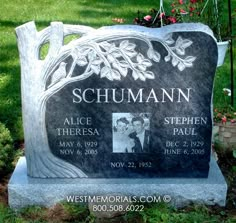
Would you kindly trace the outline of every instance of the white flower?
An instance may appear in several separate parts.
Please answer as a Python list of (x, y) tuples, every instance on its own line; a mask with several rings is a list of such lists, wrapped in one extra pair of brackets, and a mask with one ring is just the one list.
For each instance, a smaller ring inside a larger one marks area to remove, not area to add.
[(226, 94), (228, 95), (226, 96), (231, 96), (231, 90), (227, 88), (223, 88), (223, 92)]

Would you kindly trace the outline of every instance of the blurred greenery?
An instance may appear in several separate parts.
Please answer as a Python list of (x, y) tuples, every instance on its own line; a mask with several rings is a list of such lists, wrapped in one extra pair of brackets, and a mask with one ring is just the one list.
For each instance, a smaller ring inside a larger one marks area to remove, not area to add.
[(12, 166), (12, 164), (14, 157), (13, 140), (11, 136), (10, 132), (5, 126), (5, 125), (0, 122), (0, 176), (2, 176), (10, 172), (8, 171), (12, 171), (13, 164)]
[(228, 217), (226, 211), (220, 211), (216, 213), (212, 212), (209, 208), (203, 205), (191, 205), (187, 208), (182, 209), (178, 209), (171, 207), (164, 203), (160, 203), (144, 204), (145, 208), (141, 211), (128, 212), (123, 215), (117, 217), (112, 219), (97, 219), (89, 213), (87, 205), (81, 205), (69, 203), (60, 203), (53, 207), (47, 209), (37, 206), (31, 206), (14, 212), (0, 203), (0, 223), (47, 223), (45, 222), (56, 223), (70, 222), (79, 223), (98, 223), (96, 222), (105, 223), (117, 222), (124, 223), (132, 223), (136, 222), (141, 223), (206, 223), (235, 223), (236, 219), (234, 216)]

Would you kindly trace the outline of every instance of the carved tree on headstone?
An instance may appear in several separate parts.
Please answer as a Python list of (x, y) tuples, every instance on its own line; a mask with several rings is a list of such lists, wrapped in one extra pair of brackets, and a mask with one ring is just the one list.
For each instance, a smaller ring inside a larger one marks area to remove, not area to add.
[[(37, 32), (34, 22), (30, 22), (16, 28), (21, 62), (21, 76), (23, 117), (27, 166), (28, 175), (34, 177), (49, 178), (58, 177), (66, 178), (83, 177), (88, 177), (85, 173), (77, 167), (53, 155), (49, 148), (45, 120), (46, 104), (49, 98), (68, 84), (74, 82), (78, 82), (86, 79), (93, 75), (98, 75), (111, 81), (120, 81), (130, 73), (134, 80), (140, 79), (142, 81), (155, 78), (154, 73), (148, 69), (156, 62), (160, 62), (161, 56), (153, 47), (152, 40), (161, 43), (168, 53), (164, 58), (165, 62), (169, 62), (180, 71), (192, 66), (196, 58), (192, 56), (185, 56), (185, 49), (191, 45), (192, 41), (188, 39), (184, 39), (180, 36), (174, 41), (171, 34), (166, 35), (165, 40), (155, 39), (150, 39), (143, 35), (129, 33), (129, 39), (126, 33), (111, 32), (105, 36), (97, 34), (93, 28), (83, 26), (65, 25), (59, 22), (52, 22), (50, 27)], [(132, 43), (132, 39), (137, 39), (144, 42), (147, 47), (147, 51), (145, 55), (139, 52), (135, 43)], [(40, 60), (40, 53), (41, 45), (50, 42), (48, 54), (44, 60)], [(73, 34), (78, 34), (83, 37), (73, 41), (64, 46), (64, 37)], [(74, 71), (76, 66), (82, 67), (82, 73), (76, 75)], [(72, 57), (73, 61), (69, 68), (66, 62), (67, 57)], [(113, 41), (117, 39), (121, 40), (117, 46)], [(87, 35), (90, 33), (94, 35)]]

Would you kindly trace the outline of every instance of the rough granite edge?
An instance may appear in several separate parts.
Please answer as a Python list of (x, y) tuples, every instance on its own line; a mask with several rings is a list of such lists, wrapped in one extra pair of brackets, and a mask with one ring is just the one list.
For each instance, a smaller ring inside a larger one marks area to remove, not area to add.
[(185, 32), (183, 31), (190, 32), (203, 32), (213, 37), (213, 38), (216, 42), (216, 38), (214, 36), (213, 32), (208, 26), (201, 23), (176, 23), (178, 24), (173, 24), (159, 28), (152, 28), (136, 25), (122, 25), (104, 26), (94, 31), (97, 32), (101, 32), (113, 30), (118, 31), (122, 31), (131, 33), (136, 31), (141, 33), (150, 37), (154, 37), (162, 39), (169, 33), (172, 32)]

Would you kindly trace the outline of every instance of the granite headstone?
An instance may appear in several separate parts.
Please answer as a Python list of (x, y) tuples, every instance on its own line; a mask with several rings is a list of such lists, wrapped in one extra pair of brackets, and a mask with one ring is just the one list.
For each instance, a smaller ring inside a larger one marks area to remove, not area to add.
[(211, 107), (212, 90), (217, 61), (217, 46), (214, 38), (208, 33), (200, 31), (167, 31), (162, 37), (148, 36), (138, 32), (117, 31), (108, 28), (95, 31), (88, 35), (72, 41), (67, 45), (56, 48), (56, 53), (47, 60), (38, 75), (35, 67), (32, 68), (36, 74), (23, 79), (23, 102), (26, 144), (26, 151), (29, 165), (28, 170), (29, 175), (34, 177), (91, 177), (108, 178), (131, 177), (135, 178), (156, 177), (208, 177), (211, 148), (212, 120)]
[[(68, 25), (58, 22), (52, 22), (50, 26), (38, 32), (33, 21), (16, 28), (21, 62), (21, 75), (23, 119), (25, 138), (25, 157), (20, 158), (8, 185), (9, 203), (12, 208), (18, 208), (30, 205), (39, 205), (50, 206), (73, 195), (85, 196), (119, 194), (126, 196), (149, 196), (160, 195), (164, 199), (167, 194), (174, 206), (181, 207), (192, 202), (199, 203), (225, 205), (227, 186), (223, 176), (215, 160), (211, 156), (212, 110), (212, 90), (217, 61), (217, 49), (215, 39), (211, 30), (202, 24), (176, 24), (154, 29), (137, 26), (119, 26), (103, 27), (96, 30), (87, 26)], [(49, 51), (44, 59), (40, 58), (40, 48), (49, 41)], [(64, 37), (73, 34), (77, 34), (81, 37), (64, 45)]]

